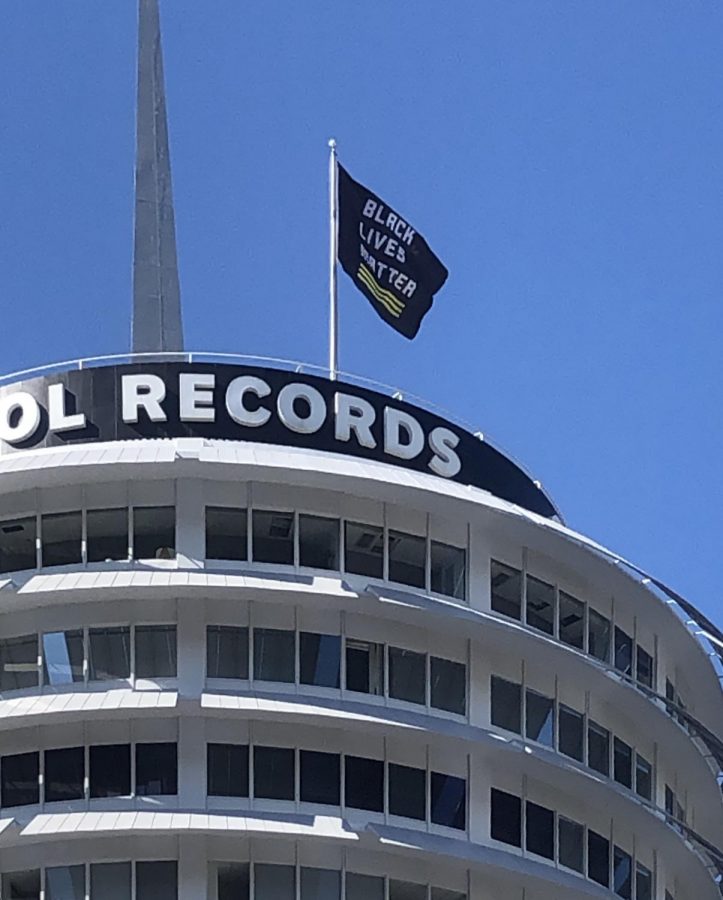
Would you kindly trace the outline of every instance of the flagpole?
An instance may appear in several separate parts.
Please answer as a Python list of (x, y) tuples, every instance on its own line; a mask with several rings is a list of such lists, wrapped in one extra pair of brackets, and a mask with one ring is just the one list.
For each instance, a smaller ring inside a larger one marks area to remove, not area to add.
[(338, 368), (338, 287), (337, 283), (338, 231), (338, 175), (336, 141), (332, 138), (327, 142), (330, 149), (329, 164), (329, 203), (330, 225), (329, 266), (329, 299), (330, 303), (329, 320), (329, 374), (330, 380), (336, 380)]

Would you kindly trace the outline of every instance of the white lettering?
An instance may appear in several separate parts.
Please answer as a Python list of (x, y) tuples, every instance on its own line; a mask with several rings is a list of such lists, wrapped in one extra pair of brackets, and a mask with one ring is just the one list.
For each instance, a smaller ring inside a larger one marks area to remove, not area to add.
[(412, 297), (416, 289), (417, 285), (415, 281), (410, 279), (409, 281), (403, 289), (402, 293), (406, 296), (410, 298)]
[(139, 375), (123, 375), (121, 381), (122, 405), (122, 418), (124, 423), (135, 424), (139, 421), (139, 409), (143, 408), (151, 422), (167, 422), (167, 417), (161, 406), (166, 396), (166, 387), (163, 381), (158, 375)]
[(267, 409), (260, 406), (255, 410), (250, 410), (243, 404), (246, 393), (253, 393), (259, 398), (267, 397), (271, 393), (271, 389), (267, 383), (261, 379), (253, 376), (240, 376), (231, 381), (227, 388), (225, 402), (229, 416), (236, 422), (242, 425), (250, 427), (258, 427), (264, 425), (271, 417), (271, 412)]
[(436, 474), (442, 477), (451, 478), (457, 475), (461, 469), (461, 461), (455, 450), (460, 441), (460, 437), (445, 427), (438, 427), (433, 429), (429, 436), (429, 446), (435, 455), (429, 463), (429, 468)]
[[(422, 428), (416, 419), (403, 411), (387, 406), (384, 411), (384, 451), (401, 459), (410, 460), (416, 458), (424, 449), (425, 436)], [(402, 440), (402, 431), (406, 436), (406, 441)]]
[[(282, 388), (277, 399), (277, 408), (279, 417), (284, 425), (293, 431), (303, 434), (311, 434), (317, 432), (325, 422), (327, 414), (326, 403), (321, 393), (311, 386), (299, 383), (291, 383)], [(308, 404), (309, 410), (308, 415), (302, 417), (296, 412), (295, 404), (298, 399), (304, 400)]]
[(371, 429), (376, 417), (374, 407), (364, 399), (337, 392), (335, 398), (335, 439), (346, 442), (350, 441), (352, 432), (360, 446), (371, 449), (376, 448), (376, 442), (372, 434)]
[(215, 375), (211, 373), (196, 374), (192, 373), (181, 373), (179, 377), (179, 408), (181, 421), (210, 422), (215, 422), (215, 410), (213, 406), (213, 389), (215, 385)]
[(83, 413), (67, 414), (65, 405), (66, 401), (66, 390), (64, 384), (53, 384), (48, 387), (48, 420), (49, 430), (56, 432), (62, 432), (81, 429), (85, 428), (87, 422), (86, 417)]
[(15, 444), (20, 443), (30, 438), (37, 430), (41, 422), (41, 413), (39, 404), (32, 395), (26, 392), (16, 392), (0, 399), (0, 440)]
[(372, 218), (377, 206), (376, 202), (372, 199), (368, 198), (365, 203), (363, 210), (363, 215), (367, 217)]

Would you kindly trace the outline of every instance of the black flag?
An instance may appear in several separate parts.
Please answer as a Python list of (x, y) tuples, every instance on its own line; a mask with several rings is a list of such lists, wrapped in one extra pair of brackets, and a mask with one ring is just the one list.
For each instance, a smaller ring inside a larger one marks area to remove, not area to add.
[(339, 236), (338, 257), (342, 267), (380, 316), (398, 332), (410, 339), (416, 336), (422, 319), (431, 307), (434, 294), (442, 287), (448, 276), (448, 271), (424, 240), (406, 220), (365, 187), (356, 181), (339, 164), (338, 168)]

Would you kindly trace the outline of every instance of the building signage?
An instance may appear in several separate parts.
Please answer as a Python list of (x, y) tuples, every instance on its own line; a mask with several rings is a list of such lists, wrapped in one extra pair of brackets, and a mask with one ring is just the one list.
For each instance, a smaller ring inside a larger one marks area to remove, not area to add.
[(187, 437), (248, 441), (304, 447), (390, 463), (478, 487), (546, 516), (557, 515), (547, 496), (521, 469), (493, 447), (430, 412), (379, 393), (340, 382), (284, 370), (245, 366), (164, 362), (101, 367), (54, 374), (0, 388), (0, 455), (40, 447), (103, 441)]

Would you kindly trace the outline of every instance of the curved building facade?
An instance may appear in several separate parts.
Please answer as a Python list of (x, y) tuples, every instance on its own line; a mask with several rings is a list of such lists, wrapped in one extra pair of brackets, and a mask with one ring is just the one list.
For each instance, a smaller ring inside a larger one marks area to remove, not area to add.
[(179, 360), (72, 369), (5, 381), (0, 397), (0, 899), (15, 900), (550, 900), (617, 897), (633, 900), (713, 900), (719, 896), (723, 815), (720, 782), (723, 706), (720, 634), (677, 598), (602, 548), (565, 527), (551, 502), (526, 474), (478, 438), (398, 398), (285, 370)]

